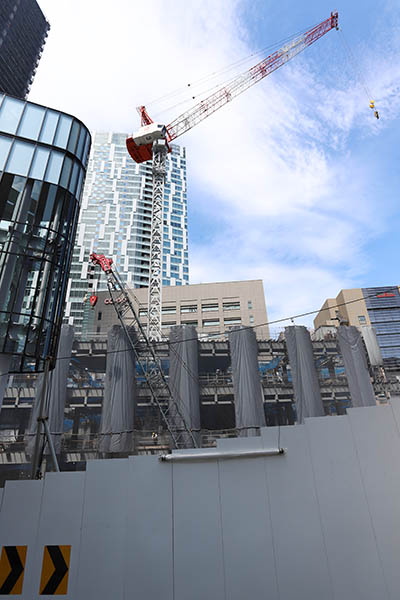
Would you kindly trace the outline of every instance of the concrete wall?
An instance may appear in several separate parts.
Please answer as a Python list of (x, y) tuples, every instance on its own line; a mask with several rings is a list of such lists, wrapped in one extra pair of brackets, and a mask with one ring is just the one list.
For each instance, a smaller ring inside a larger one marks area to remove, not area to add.
[[(125, 599), (140, 598), (173, 600), (237, 600), (263, 598), (270, 600), (368, 600), (398, 599), (400, 587), (400, 402), (394, 401), (393, 405), (352, 409), (347, 416), (307, 419), (305, 425), (280, 428), (280, 445), (288, 449), (286, 455), (186, 463), (160, 463), (156, 457), (147, 456), (89, 462), (86, 473), (47, 474), (45, 481), (8, 482), (4, 491), (0, 514), (0, 545), (28, 545), (22, 599), (38, 598), (44, 545), (71, 545), (71, 554), (67, 598), (77, 600)], [(261, 437), (220, 441), (218, 451), (278, 447), (278, 428), (264, 428)]]

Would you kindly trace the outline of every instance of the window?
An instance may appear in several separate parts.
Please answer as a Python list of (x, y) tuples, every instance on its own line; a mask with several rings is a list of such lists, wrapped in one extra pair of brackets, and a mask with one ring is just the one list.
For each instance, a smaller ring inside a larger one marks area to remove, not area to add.
[(25, 110), (25, 111), (20, 124), (18, 134), (19, 136), (37, 140), (38, 138), (42, 123), (45, 112), (45, 109), (42, 107), (27, 104)]
[(252, 304), (252, 302), (250, 299), (248, 302), (248, 308), (250, 311), (253, 307)]
[(162, 323), (161, 327), (164, 328), (168, 328), (172, 326), (176, 325), (176, 321), (172, 321), (170, 322), (166, 322)]
[(238, 301), (235, 301), (231, 302), (223, 302), (223, 310), (240, 310), (240, 302)]
[(182, 320), (181, 323), (183, 325), (192, 325), (196, 326), (198, 325), (198, 321), (196, 320)]
[(358, 316), (359, 325), (360, 324), (365, 324), (366, 322), (366, 317), (362, 315)]
[(31, 144), (23, 142), (15, 141), (8, 159), (7, 163), (6, 170), (14, 174), (23, 176), (27, 176), (28, 174), (32, 159), (35, 146)]
[(197, 312), (197, 305), (188, 305), (186, 306), (181, 306), (180, 312), (183, 313), (192, 313)]
[(98, 313), (97, 320), (101, 320), (102, 318), (102, 313), (100, 310)]
[(210, 304), (202, 304), (201, 309), (203, 312), (212, 311), (218, 311), (219, 308), (218, 303), (214, 303)]
[(162, 314), (169, 314), (176, 313), (176, 307), (174, 306), (163, 306), (162, 309)]
[(241, 324), (241, 318), (239, 317), (232, 317), (230, 318), (224, 318), (224, 325), (237, 325)]
[(206, 327), (219, 326), (219, 319), (203, 319), (202, 324), (203, 327)]
[(147, 316), (148, 312), (147, 309), (143, 308), (139, 309), (139, 317), (142, 317)]
[(249, 320), (250, 324), (253, 324), (254, 322), (254, 316), (250, 315)]

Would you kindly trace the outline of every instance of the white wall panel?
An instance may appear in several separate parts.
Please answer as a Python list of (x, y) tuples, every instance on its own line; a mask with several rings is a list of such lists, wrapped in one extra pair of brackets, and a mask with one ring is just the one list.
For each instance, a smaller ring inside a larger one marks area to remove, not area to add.
[[(332, 580), (335, 600), (350, 600), (361, 596), (365, 600), (374, 600), (387, 597), (382, 569), (375, 541), (367, 500), (363, 486), (359, 463), (348, 417), (327, 418), (306, 419), (306, 429), (310, 444), (313, 468), (322, 521), (322, 525)], [(354, 557), (359, 557), (355, 562)]]
[[(268, 490), (270, 499), (272, 527), (277, 566), (279, 593), (286, 600), (302, 600), (319, 599), (330, 600), (332, 596), (331, 580), (328, 568), (326, 552), (321, 525), (321, 520), (310, 461), (311, 458), (303, 426), (281, 427), (282, 446), (287, 447), (287, 453), (283, 456), (271, 456), (265, 460)], [(265, 447), (271, 447), (271, 433), (262, 429), (265, 434)]]

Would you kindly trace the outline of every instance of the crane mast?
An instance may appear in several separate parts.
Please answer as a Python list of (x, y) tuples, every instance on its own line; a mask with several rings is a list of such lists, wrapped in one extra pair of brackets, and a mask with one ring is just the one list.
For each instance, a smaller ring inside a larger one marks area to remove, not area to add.
[(249, 88), (289, 61), (332, 29), (338, 29), (338, 12), (332, 12), (329, 18), (295, 38), (290, 42), (249, 69), (178, 117), (167, 126), (155, 124), (147, 112), (145, 106), (137, 107), (141, 117), (141, 129), (126, 140), (128, 152), (135, 162), (139, 163), (153, 159), (153, 188), (151, 230), (150, 269), (148, 303), (148, 325), (147, 334), (150, 341), (157, 341), (161, 339), (162, 268), (162, 245), (163, 201), (167, 154), (170, 150), (168, 143), (179, 137)]

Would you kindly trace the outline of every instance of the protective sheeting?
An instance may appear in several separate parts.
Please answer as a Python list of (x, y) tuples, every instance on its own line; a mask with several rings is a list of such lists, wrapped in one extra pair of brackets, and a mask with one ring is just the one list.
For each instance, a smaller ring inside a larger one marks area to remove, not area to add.
[(244, 437), (253, 436), (258, 433), (258, 428), (266, 425), (263, 403), (263, 394), (258, 365), (258, 360), (257, 343), (255, 333), (251, 328), (232, 328), (229, 334), (229, 339), (235, 400), (235, 410), (236, 426), (239, 436)]
[(371, 326), (362, 326), (361, 329), (362, 336), (366, 347), (369, 360), (372, 366), (383, 366), (383, 359), (381, 351), (378, 342), (375, 328)]
[[(62, 325), (55, 368), (49, 374), (44, 414), (48, 416), (48, 424), (53, 441), (56, 453), (61, 452), (61, 437), (64, 427), (64, 413), (67, 394), (67, 382), (70, 360), (74, 338), (74, 328), (70, 325)], [(35, 436), (37, 429), (37, 418), (39, 417), (40, 401), (44, 383), (44, 375), (42, 372), (38, 377), (36, 387), (36, 393), (31, 413), (30, 423), (26, 449), (27, 453), (31, 455), (33, 451)], [(48, 444), (46, 444), (45, 453), (49, 454), (50, 450)]]
[(372, 406), (376, 404), (375, 396), (368, 370), (366, 354), (360, 331), (355, 326), (344, 326), (342, 325), (338, 327), (337, 339), (343, 359), (350, 393), (353, 407)]
[(109, 453), (132, 452), (134, 448), (134, 437), (133, 433), (135, 412), (135, 361), (123, 328), (119, 325), (114, 325), (108, 330), (107, 345), (107, 359), (100, 433), (99, 451)]
[(198, 344), (197, 333), (195, 327), (186, 325), (172, 327), (169, 336), (170, 346), (169, 359), (170, 357), (169, 378), (169, 384), (174, 399), (187, 425), (192, 432), (197, 444), (200, 445), (200, 399), (198, 373)]
[(302, 326), (290, 326), (285, 328), (285, 336), (289, 360), (292, 376), (298, 423), (304, 423), (304, 418), (322, 416), (325, 414), (321, 397), (319, 383), (314, 361), (311, 339), (310, 334), (306, 327)]

